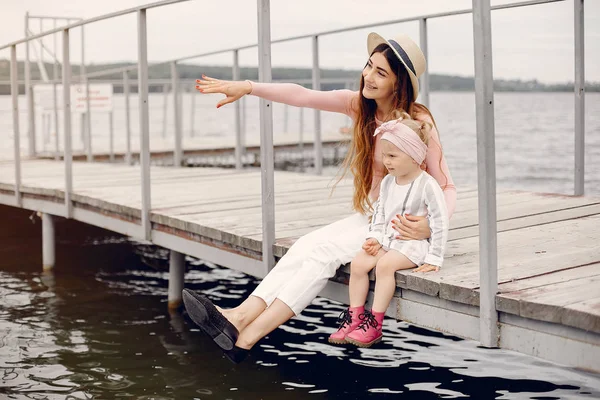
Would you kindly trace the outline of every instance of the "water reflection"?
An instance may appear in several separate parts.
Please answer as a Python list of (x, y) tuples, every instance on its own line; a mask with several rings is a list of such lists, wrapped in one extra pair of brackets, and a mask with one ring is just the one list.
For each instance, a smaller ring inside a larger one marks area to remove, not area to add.
[[(125, 397), (139, 399), (231, 399), (382, 398), (422, 399), (453, 398), (596, 398), (600, 396), (600, 382), (597, 376), (559, 367), (515, 353), (477, 348), (475, 343), (401, 323), (387, 323), (383, 344), (373, 349), (332, 346), (325, 339), (333, 330), (342, 305), (320, 298), (305, 313), (274, 332), (253, 349), (247, 362), (234, 367), (181, 313), (168, 313), (166, 301), (167, 275), (165, 271), (150, 268), (141, 263), (130, 242), (117, 238), (105, 238), (106, 232), (94, 230), (78, 232), (80, 225), (69, 225), (70, 238), (59, 241), (56, 270), (43, 274), (37, 244), (38, 226), (24, 226), (13, 240), (9, 234), (0, 232), (3, 249), (0, 274), (0, 398), (29, 399), (111, 399)], [(253, 289), (257, 282), (252, 277), (189, 259), (186, 286), (206, 293), (223, 307), (235, 305)]]

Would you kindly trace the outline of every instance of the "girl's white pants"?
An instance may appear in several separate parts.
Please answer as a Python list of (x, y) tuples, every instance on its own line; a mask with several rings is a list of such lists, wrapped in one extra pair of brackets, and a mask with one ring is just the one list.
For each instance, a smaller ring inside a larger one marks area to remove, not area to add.
[(368, 216), (357, 213), (346, 218), (323, 227), (307, 234), (298, 239), (263, 280), (251, 295), (262, 298), (268, 306), (277, 298), (289, 306), (296, 315), (300, 314), (311, 302), (325, 286), (328, 280), (333, 277), (339, 267), (351, 261), (361, 248), (367, 234), (369, 222)]

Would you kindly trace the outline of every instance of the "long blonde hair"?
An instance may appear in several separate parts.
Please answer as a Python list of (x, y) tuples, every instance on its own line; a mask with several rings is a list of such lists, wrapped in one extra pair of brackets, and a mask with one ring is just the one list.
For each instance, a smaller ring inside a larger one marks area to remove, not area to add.
[[(358, 101), (352, 105), (356, 115), (353, 128), (351, 141), (348, 152), (342, 164), (342, 172), (336, 184), (344, 178), (349, 171), (353, 172), (354, 190), (352, 205), (354, 210), (362, 214), (368, 214), (372, 209), (372, 203), (369, 197), (373, 182), (373, 167), (375, 139), (373, 135), (377, 125), (375, 118), (377, 107), (375, 100), (365, 98), (362, 94), (364, 87), (364, 78), (361, 73)], [(407, 71), (396, 55), (387, 44), (381, 44), (375, 48), (371, 54), (380, 53), (385, 57), (397, 79), (396, 89), (394, 93), (394, 102), (392, 115), (388, 116), (391, 120), (397, 112), (407, 111), (411, 117), (429, 115), (435, 127), (435, 122), (429, 110), (424, 105), (414, 102), (414, 91)]]

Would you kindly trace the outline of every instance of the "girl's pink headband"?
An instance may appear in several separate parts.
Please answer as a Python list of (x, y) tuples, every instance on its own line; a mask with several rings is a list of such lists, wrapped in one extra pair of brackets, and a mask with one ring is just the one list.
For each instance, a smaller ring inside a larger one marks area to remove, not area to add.
[(420, 166), (426, 158), (427, 146), (413, 130), (404, 124), (400, 123), (401, 119), (386, 122), (376, 129), (374, 135), (382, 134), (381, 140), (387, 140), (393, 144), (416, 161)]

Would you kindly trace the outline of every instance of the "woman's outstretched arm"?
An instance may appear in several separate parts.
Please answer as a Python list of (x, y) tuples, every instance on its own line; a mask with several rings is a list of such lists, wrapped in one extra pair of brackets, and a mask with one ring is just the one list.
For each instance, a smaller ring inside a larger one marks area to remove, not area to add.
[(298, 107), (313, 108), (325, 111), (342, 113), (352, 117), (352, 101), (358, 96), (357, 92), (346, 90), (320, 91), (308, 89), (296, 84), (288, 83), (260, 83), (248, 81), (225, 81), (203, 76), (203, 79), (197, 80), (196, 89), (203, 93), (220, 93), (227, 96), (217, 104), (217, 108), (235, 101), (247, 94), (254, 95), (268, 100)]
[(251, 82), (252, 88), (250, 94), (276, 102), (298, 107), (311, 108), (327, 111), (341, 113), (352, 116), (351, 106), (353, 99), (357, 97), (357, 93), (347, 89), (327, 91), (311, 90), (297, 84), (287, 83), (263, 83)]

